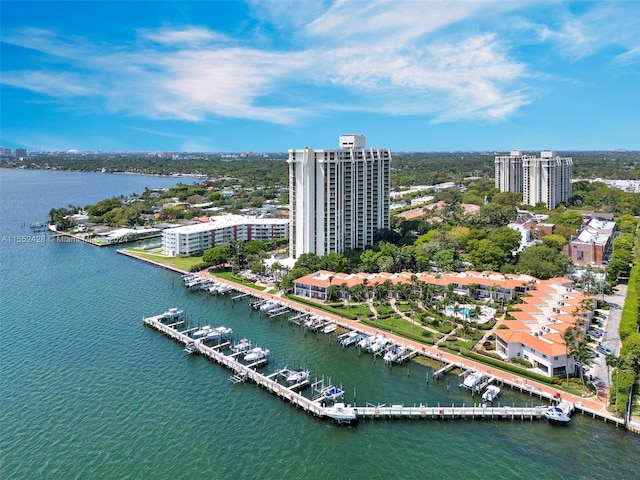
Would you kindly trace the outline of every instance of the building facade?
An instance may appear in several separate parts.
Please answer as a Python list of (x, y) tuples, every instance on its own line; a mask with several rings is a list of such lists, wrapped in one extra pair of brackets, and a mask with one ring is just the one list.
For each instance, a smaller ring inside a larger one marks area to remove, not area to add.
[(329, 253), (342, 252), (348, 249), (363, 249), (374, 244), (376, 232), (390, 226), (389, 203), (391, 154), (389, 149), (366, 148), (366, 138), (359, 135), (347, 134), (340, 137), (340, 148), (315, 150), (309, 147), (288, 152), (291, 224), (290, 255), (295, 259), (305, 253), (314, 253), (320, 256)]
[(567, 202), (571, 196), (572, 158), (555, 156), (552, 151), (542, 151), (540, 158), (532, 157), (523, 159), (523, 203), (534, 206), (541, 202), (545, 204), (549, 210), (555, 209), (559, 204)]
[(534, 206), (541, 202), (545, 204), (549, 210), (553, 210), (560, 204), (568, 201), (572, 193), (571, 185), (572, 173), (572, 157), (559, 157), (551, 151), (542, 151), (539, 157), (524, 155), (519, 150), (513, 150), (508, 156), (495, 156), (495, 186), (502, 192), (523, 193), (523, 204)]
[(218, 245), (228, 244), (232, 241), (245, 241), (256, 240), (263, 241), (280, 238), (285, 238), (289, 236), (289, 219), (266, 219), (236, 215), (225, 215), (217, 217), (211, 217), (211, 221), (198, 224), (167, 229), (162, 232), (162, 253), (168, 256), (183, 255), (187, 256), (200, 254), (206, 250)]
[(512, 150), (509, 155), (495, 157), (495, 187), (501, 192), (510, 192), (519, 193), (523, 191), (522, 164), (524, 156), (519, 150)]

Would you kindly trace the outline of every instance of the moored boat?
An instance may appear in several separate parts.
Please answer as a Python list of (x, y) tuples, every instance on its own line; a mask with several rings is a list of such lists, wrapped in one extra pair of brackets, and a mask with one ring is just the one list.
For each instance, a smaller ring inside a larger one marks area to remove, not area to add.
[(322, 413), (324, 417), (326, 416), (335, 420), (339, 423), (354, 424), (358, 424), (358, 413), (356, 408), (348, 406), (343, 403), (337, 403), (332, 406), (325, 408)]
[(261, 360), (265, 358), (269, 355), (270, 351), (268, 349), (264, 349), (257, 347), (248, 351), (248, 352), (244, 357), (244, 361), (251, 362), (255, 362)]
[(322, 397), (326, 400), (334, 401), (344, 396), (344, 391), (338, 387), (333, 385), (329, 385), (321, 390)]
[(290, 371), (286, 378), (286, 382), (291, 385), (300, 383), (308, 379), (310, 372), (302, 369), (298, 369), (293, 371)]
[(485, 391), (482, 396), (483, 401), (487, 402), (491, 402), (498, 397), (501, 391), (499, 387), (495, 385), (489, 385)]
[(337, 325), (333, 323), (330, 323), (323, 328), (323, 333), (328, 334), (334, 332), (336, 329), (337, 331)]
[(362, 339), (362, 335), (358, 332), (356, 331), (352, 331), (340, 337), (340, 342), (343, 347), (348, 347), (356, 344)]
[(231, 347), (232, 352), (237, 353), (241, 353), (249, 351), (251, 348), (251, 343), (248, 339), (244, 338), (237, 343)]
[(545, 410), (544, 415), (547, 420), (552, 423), (564, 424), (568, 423), (571, 419), (571, 414), (573, 411), (573, 405), (569, 403), (564, 402), (558, 405), (551, 405)]
[(480, 383), (483, 377), (483, 373), (476, 371), (470, 371), (468, 375), (465, 378), (463, 382), (460, 386), (467, 389), (472, 390)]
[(198, 353), (198, 347), (195, 341), (191, 341), (187, 343), (184, 349), (185, 352), (189, 354), (196, 353)]

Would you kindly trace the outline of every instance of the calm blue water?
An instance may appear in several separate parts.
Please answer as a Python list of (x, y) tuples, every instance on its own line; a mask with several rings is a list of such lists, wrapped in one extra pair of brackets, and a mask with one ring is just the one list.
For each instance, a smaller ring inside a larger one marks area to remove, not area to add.
[[(73, 204), (85, 205), (107, 197), (177, 183), (175, 179), (84, 173), (0, 170), (0, 279), (0, 479), (136, 479), (140, 478), (291, 479), (384, 479), (401, 476), (410, 479), (437, 478), (559, 479), (636, 478), (640, 464), (640, 437), (579, 415), (564, 429), (543, 422), (499, 421), (365, 421), (356, 428), (343, 428), (307, 415), (250, 384), (232, 385), (227, 370), (200, 357), (186, 355), (177, 344), (143, 325), (141, 319), (175, 306), (185, 310), (194, 323), (230, 326), (236, 333), (272, 350), (276, 365), (307, 366), (314, 376), (326, 375), (345, 387), (349, 403), (356, 393), (358, 403), (473, 403), (469, 394), (458, 389), (456, 377), (425, 383), (428, 368), (414, 364), (389, 369), (366, 354), (359, 357), (354, 349), (342, 350), (330, 336), (308, 334), (279, 320), (270, 321), (249, 310), (247, 303), (233, 304), (184, 290), (178, 275), (116, 254), (116, 248), (98, 248), (79, 243), (17, 242), (9, 237), (32, 236), (28, 224), (43, 220), (50, 209)], [(505, 391), (502, 403), (524, 405), (532, 399)]]

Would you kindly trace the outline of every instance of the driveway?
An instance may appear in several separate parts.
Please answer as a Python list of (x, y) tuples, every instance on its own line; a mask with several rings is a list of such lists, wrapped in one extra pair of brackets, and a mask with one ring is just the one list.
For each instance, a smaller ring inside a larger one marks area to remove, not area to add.
[[(607, 319), (604, 321), (603, 326), (604, 335), (600, 340), (603, 346), (607, 347), (618, 357), (621, 345), (619, 334), (619, 328), (622, 310), (625, 300), (627, 292), (627, 284), (620, 284), (615, 287), (612, 295), (605, 295), (604, 300), (608, 302), (610, 306)], [(593, 363), (589, 372), (594, 376), (594, 384), (600, 388), (610, 386), (610, 379), (608, 375), (605, 359), (605, 355), (601, 354), (598, 358), (593, 359)]]

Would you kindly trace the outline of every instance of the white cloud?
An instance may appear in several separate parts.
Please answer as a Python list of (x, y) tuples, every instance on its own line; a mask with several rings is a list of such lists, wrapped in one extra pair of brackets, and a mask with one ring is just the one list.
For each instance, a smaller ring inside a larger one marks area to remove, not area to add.
[[(253, 15), (277, 29), (286, 28), (289, 41), (281, 50), (253, 45), (251, 37), (233, 37), (201, 27), (184, 26), (138, 31), (138, 41), (118, 45), (92, 44), (86, 39), (29, 28), (4, 36), (4, 41), (40, 53), (46, 57), (37, 70), (4, 70), (1, 82), (16, 88), (25, 88), (47, 96), (64, 98), (78, 108), (92, 108), (150, 118), (202, 121), (212, 117), (237, 118), (285, 124), (332, 110), (373, 111), (399, 115), (426, 115), (438, 122), (471, 119), (501, 120), (507, 118), (532, 101), (530, 66), (514, 58), (513, 41), (518, 28), (537, 32), (528, 42), (555, 42), (568, 57), (579, 58), (601, 47), (605, 33), (594, 33), (600, 24), (611, 38), (607, 41), (627, 49), (617, 57), (620, 64), (638, 59), (637, 35), (629, 34), (628, 25), (638, 20), (628, 19), (619, 33), (607, 20), (631, 16), (628, 8), (614, 8), (603, 4), (589, 9), (580, 17), (565, 12), (559, 27), (516, 17), (537, 6), (537, 2), (476, 1), (472, 2), (379, 0), (370, 2), (340, 1), (333, 3), (283, 1), (275, 2), (251, 2)], [(103, 100), (99, 104), (83, 102), (89, 96)], [(256, 37), (262, 42), (265, 29), (256, 28)], [(503, 16), (513, 13), (514, 23)]]

